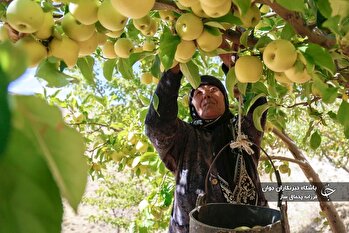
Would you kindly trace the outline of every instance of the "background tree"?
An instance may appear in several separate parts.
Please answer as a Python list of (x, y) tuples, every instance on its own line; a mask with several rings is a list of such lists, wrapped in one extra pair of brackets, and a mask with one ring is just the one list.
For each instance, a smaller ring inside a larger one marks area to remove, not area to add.
[[(255, 0), (226, 0), (222, 1), (206, 0), (156, 0), (135, 0), (131, 2), (123, 0), (70, 0), (55, 1), (11, 0), (1, 2), (0, 54), (1, 64), (1, 128), (0, 148), (1, 184), (5, 189), (0, 194), (1, 200), (9, 200), (18, 194), (18, 199), (31, 203), (40, 200), (42, 192), (34, 192), (30, 200), (14, 188), (23, 188), (24, 183), (15, 181), (24, 179), (27, 168), (33, 173), (29, 180), (45, 191), (46, 195), (56, 197), (51, 202), (57, 214), (52, 217), (56, 224), (51, 224), (35, 215), (37, 208), (19, 205), (36, 217), (32, 228), (27, 228), (27, 219), (21, 217), (21, 211), (12, 211), (12, 205), (0, 205), (1, 223), (5, 232), (21, 232), (21, 228), (35, 232), (43, 232), (51, 226), (50, 232), (59, 232), (62, 213), (59, 196), (65, 197), (75, 209), (80, 201), (86, 182), (86, 164), (83, 156), (84, 146), (80, 134), (84, 136), (86, 148), (85, 153), (92, 177), (102, 177), (105, 166), (116, 162), (119, 170), (147, 178), (152, 190), (147, 198), (141, 202), (141, 213), (134, 225), (136, 231), (150, 231), (166, 226), (168, 214), (163, 214), (171, 204), (173, 184), (171, 176), (164, 167), (143, 132), (144, 117), (151, 100), (156, 109), (159, 99), (153, 92), (162, 71), (178, 63), (184, 76), (179, 100), (180, 116), (188, 120), (186, 109), (188, 91), (199, 84), (199, 73), (213, 74), (224, 81), (232, 99), (234, 88), (238, 88), (247, 101), (243, 107), (244, 113), (259, 96), (267, 96), (268, 103), (257, 108), (254, 113), (254, 119), (257, 129), (260, 116), (268, 109), (268, 119), (267, 130), (275, 133), (266, 136), (265, 146), (281, 147), (280, 141), (275, 141), (275, 137), (280, 138), (291, 151), (295, 158), (274, 158), (298, 163), (310, 181), (321, 190), (322, 184), (317, 175), (300, 150), (321, 150), (321, 155), (327, 157), (338, 166), (347, 168), (348, 158), (345, 152), (349, 135), (348, 104), (349, 71), (349, 2), (344, 0)], [(36, 67), (36, 76), (49, 88), (58, 88), (58, 92), (43, 95), (45, 99), (7, 95), (7, 87), (10, 82), (21, 75), (27, 67)], [(344, 226), (331, 202), (319, 202), (333, 232), (345, 232)], [(219, 53), (234, 57), (226, 79), (220, 69)], [(64, 109), (64, 125), (57, 112), (51, 105), (57, 105)], [(17, 164), (24, 160), (23, 154), (27, 155), (28, 165), (18, 170)], [(304, 136), (293, 130), (298, 128), (303, 129)], [(344, 134), (333, 133), (333, 129), (340, 129)], [(32, 157), (37, 157), (37, 163), (29, 163)], [(307, 121), (293, 123), (301, 117)], [(8, 181), (7, 174), (15, 174)], [(66, 123), (81, 133), (73, 131)], [(76, 171), (80, 171), (78, 176), (73, 175)], [(40, 177), (50, 179), (44, 182)], [(232, 111), (238, 108), (232, 105)]]

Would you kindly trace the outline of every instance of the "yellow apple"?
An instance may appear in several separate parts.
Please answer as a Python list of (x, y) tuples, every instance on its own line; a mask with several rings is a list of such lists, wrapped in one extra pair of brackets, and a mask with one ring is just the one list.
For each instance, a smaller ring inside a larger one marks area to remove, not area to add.
[(70, 13), (68, 13), (64, 15), (61, 23), (63, 31), (64, 31), (67, 36), (76, 41), (84, 41), (88, 39), (94, 34), (95, 30), (95, 26), (93, 25), (86, 25), (82, 24), (74, 18), (74, 16)]
[(121, 38), (117, 40), (114, 45), (114, 50), (117, 56), (123, 58), (127, 58), (133, 53), (134, 47), (133, 42), (128, 38)]
[(162, 20), (168, 21), (172, 21), (172, 20), (176, 19), (176, 16), (175, 16), (173, 11), (169, 10), (159, 10), (159, 15)]
[(150, 52), (154, 50), (155, 48), (155, 43), (152, 41), (147, 40), (147, 41), (144, 42), (142, 48), (143, 46), (143, 51), (148, 51)]
[(60, 38), (53, 38), (49, 44), (50, 54), (51, 55), (56, 57), (64, 61), (69, 68), (72, 68), (76, 63), (78, 58), (79, 52), (79, 46), (77, 42), (71, 39), (67, 36), (63, 36)]
[(137, 19), (135, 19), (133, 20), (133, 24), (135, 27), (137, 29), (141, 31), (146, 31), (150, 29), (152, 20), (149, 15), (147, 15), (141, 18)]
[(142, 18), (143, 17), (148, 14), (155, 4), (155, 0), (131, 0), (133, 1), (127, 0), (111, 0), (112, 3), (115, 9), (116, 9), (122, 14), (127, 17), (134, 19)]
[(198, 0), (178, 0), (179, 4), (180, 4), (185, 7), (192, 7), (192, 5), (200, 1)]
[(27, 56), (28, 64), (29, 67), (36, 67), (41, 61), (47, 57), (47, 48), (41, 43), (35, 39), (31, 36), (27, 36), (22, 38), (16, 42), (16, 46), (24, 50)]
[(91, 54), (95, 51), (98, 46), (98, 39), (97, 32), (95, 32), (88, 40), (84, 41), (78, 42), (79, 46), (79, 57), (81, 57), (86, 56)]
[(254, 27), (258, 24), (261, 18), (261, 15), (259, 9), (256, 5), (252, 5), (248, 10), (246, 13), (247, 14), (242, 15), (237, 11), (234, 12), (234, 14), (240, 18), (243, 24), (243, 26), (247, 28)]
[(98, 45), (100, 46), (105, 44), (107, 40), (108, 36), (107, 38), (107, 35), (99, 32), (97, 32), (97, 37)]
[(0, 42), (7, 40), (8, 40), (10, 39), (8, 34), (8, 30), (3, 24), (1, 25), (0, 26)]
[(152, 83), (153, 77), (153, 75), (149, 72), (145, 72), (147, 73), (143, 73), (140, 78), (140, 82), (143, 84), (147, 84), (145, 85)]
[(117, 56), (114, 49), (114, 42), (107, 40), (103, 46), (102, 47), (102, 51), (103, 57), (110, 59), (113, 59), (117, 57)]
[(118, 31), (123, 30), (126, 24), (128, 19), (112, 6), (111, 1), (112, 0), (104, 0), (100, 6), (97, 13), (97, 17), (101, 25), (107, 29), (111, 31)]
[(71, 2), (69, 5), (69, 12), (81, 23), (86, 25), (90, 25), (96, 23), (98, 20), (97, 16), (98, 8), (100, 4), (98, 0), (81, 0), (76, 3)]
[(293, 66), (285, 71), (284, 72), (288, 79), (296, 83), (301, 84), (307, 82), (311, 79), (311, 75), (308, 72), (305, 65), (304, 65), (302, 61), (298, 60), (297, 60)]
[(196, 39), (197, 44), (200, 49), (206, 52), (211, 52), (217, 49), (222, 43), (223, 39), (221, 34), (217, 36), (210, 33), (206, 30), (204, 30), (200, 37)]
[(222, 3), (226, 0), (200, 0), (201, 4), (203, 4), (209, 7), (213, 7), (211, 8), (217, 7), (221, 5), (222, 5)]
[(118, 31), (111, 31), (106, 33), (107, 36), (113, 38), (118, 38), (123, 34), (124, 30), (123, 28), (122, 30)]
[(200, 18), (190, 13), (183, 13), (177, 20), (175, 25), (176, 31), (180, 37), (184, 40), (188, 40), (189, 41), (197, 39), (201, 34), (204, 28), (203, 23)]
[(287, 77), (284, 72), (275, 72), (274, 74), (275, 80), (282, 84), (292, 84), (293, 82), (287, 78)]
[(158, 29), (158, 24), (156, 20), (152, 19), (151, 18), (150, 27), (146, 30), (142, 30), (141, 33), (146, 36), (154, 36)]
[(45, 13), (44, 14), (44, 20), (42, 25), (39, 29), (39, 30), (34, 33), (35, 37), (42, 40), (47, 39), (52, 35), (53, 31), (54, 23), (55, 25), (54, 19), (52, 13), (53, 12), (47, 12)]
[(204, 11), (202, 7), (200, 2), (196, 2), (195, 4), (192, 4), (191, 9), (193, 13), (197, 16), (201, 18), (209, 18), (209, 17)]
[(42, 9), (39, 4), (35, 1), (29, 0), (13, 0), (8, 6), (6, 12), (6, 19), (12, 28), (19, 32), (26, 33), (33, 33), (39, 30), (44, 21), (44, 13)]
[(176, 49), (175, 56), (175, 60), (181, 63), (187, 63), (191, 59), (194, 54), (196, 50), (196, 47), (194, 41), (181, 40)]
[(271, 42), (265, 47), (263, 54), (263, 61), (266, 66), (271, 70), (275, 72), (283, 72), (292, 67), (294, 64), (297, 58), (297, 53), (296, 49), (292, 43), (290, 41), (282, 39), (278, 39)]
[(212, 18), (216, 18), (221, 17), (225, 15), (230, 11), (231, 11), (232, 1), (230, 0), (223, 0), (225, 1), (221, 1), (221, 5), (220, 5), (213, 7), (205, 4), (202, 1), (201, 6), (203, 10), (208, 16)]
[(236, 62), (235, 66), (235, 70), (236, 78), (242, 83), (254, 83), (258, 81), (261, 77), (263, 72), (263, 65), (261, 61), (258, 57), (254, 56), (241, 56)]

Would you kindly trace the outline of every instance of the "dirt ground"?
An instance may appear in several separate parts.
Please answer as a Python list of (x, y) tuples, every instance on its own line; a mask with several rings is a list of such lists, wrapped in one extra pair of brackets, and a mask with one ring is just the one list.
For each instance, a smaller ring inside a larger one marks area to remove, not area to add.
[[(326, 233), (331, 232), (328, 226), (322, 229), (324, 220), (317, 222), (316, 219), (319, 215), (320, 208), (318, 202), (288, 202), (288, 218), (291, 230), (292, 233), (308, 233), (321, 232)], [(67, 204), (65, 204), (65, 209), (64, 220), (62, 226), (62, 233), (120, 233), (124, 231), (103, 223), (93, 223), (88, 220), (88, 218), (92, 213), (94, 214), (99, 210), (92, 206), (84, 204), (80, 205), (77, 216)], [(320, 161), (316, 159), (309, 159), (310, 163), (319, 175), (323, 182), (349, 182), (349, 174), (342, 169), (339, 169), (329, 165), (328, 161)], [(292, 170), (291, 177), (283, 174), (281, 178), (283, 182), (302, 182), (307, 180), (300, 168), (296, 165), (292, 164), (289, 166)], [(334, 204), (340, 216), (346, 226), (348, 233), (349, 231), (349, 202), (338, 202)], [(98, 182), (94, 182), (90, 181), (85, 195), (93, 195), (94, 190), (98, 187)], [(268, 175), (265, 175), (261, 177), (261, 182), (266, 182), (270, 181)], [(276, 202), (269, 202), (270, 208), (276, 208)]]

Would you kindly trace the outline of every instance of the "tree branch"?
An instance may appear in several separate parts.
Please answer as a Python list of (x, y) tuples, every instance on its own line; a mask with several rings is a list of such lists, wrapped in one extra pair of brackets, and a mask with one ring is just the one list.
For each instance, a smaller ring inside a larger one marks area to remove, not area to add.
[(323, 47), (329, 49), (333, 47), (336, 43), (336, 42), (335, 38), (331, 38), (324, 34), (321, 34), (317, 33), (313, 30), (306, 26), (306, 24), (302, 17), (296, 12), (292, 12), (284, 8), (278, 4), (277, 5), (276, 1), (271, 2), (270, 0), (258, 0), (254, 2), (256, 2), (268, 5), (272, 8), (274, 12), (275, 12), (286, 21), (292, 25), (297, 33), (303, 37), (307, 37), (309, 41), (313, 43), (318, 44)]
[[(305, 163), (301, 161), (291, 158), (283, 156), (269, 156), (271, 160), (276, 160), (287, 161), (298, 164), (300, 166), (305, 166)], [(269, 160), (266, 156), (262, 156), (261, 155), (260, 160), (264, 161)]]
[(274, 127), (272, 132), (282, 140), (286, 145), (295, 158), (303, 163), (303, 166), (300, 167), (310, 183), (316, 187), (316, 194), (318, 198), (321, 210), (324, 212), (331, 228), (332, 232), (339, 233), (346, 232), (346, 230), (342, 220), (340, 218), (332, 202), (330, 201), (322, 201), (323, 197), (321, 193), (324, 187), (324, 185), (320, 179), (319, 176), (311, 166), (305, 157), (299, 149), (292, 139), (291, 139), (284, 133), (280, 131)]

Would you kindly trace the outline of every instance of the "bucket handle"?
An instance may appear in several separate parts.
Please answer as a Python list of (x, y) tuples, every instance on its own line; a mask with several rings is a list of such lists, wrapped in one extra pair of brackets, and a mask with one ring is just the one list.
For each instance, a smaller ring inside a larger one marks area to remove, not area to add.
[[(231, 141), (221, 148), (221, 149), (215, 157), (210, 166), (205, 178), (205, 193), (201, 194), (199, 194), (196, 202), (196, 206), (198, 207), (206, 203), (206, 198), (205, 198), (208, 191), (208, 182), (210, 173), (212, 169), (213, 165), (221, 154), (222, 154), (222, 152), (226, 147), (230, 145)], [(271, 164), (274, 170), (278, 186), (280, 188), (280, 192), (278, 194), (278, 202), (277, 206), (281, 209), (282, 203), (281, 196), (282, 198), (282, 190), (281, 188), (282, 184), (281, 177), (279, 172), (276, 168), (271, 158), (265, 150), (258, 145), (252, 142), (251, 143), (261, 150), (267, 157)]]

